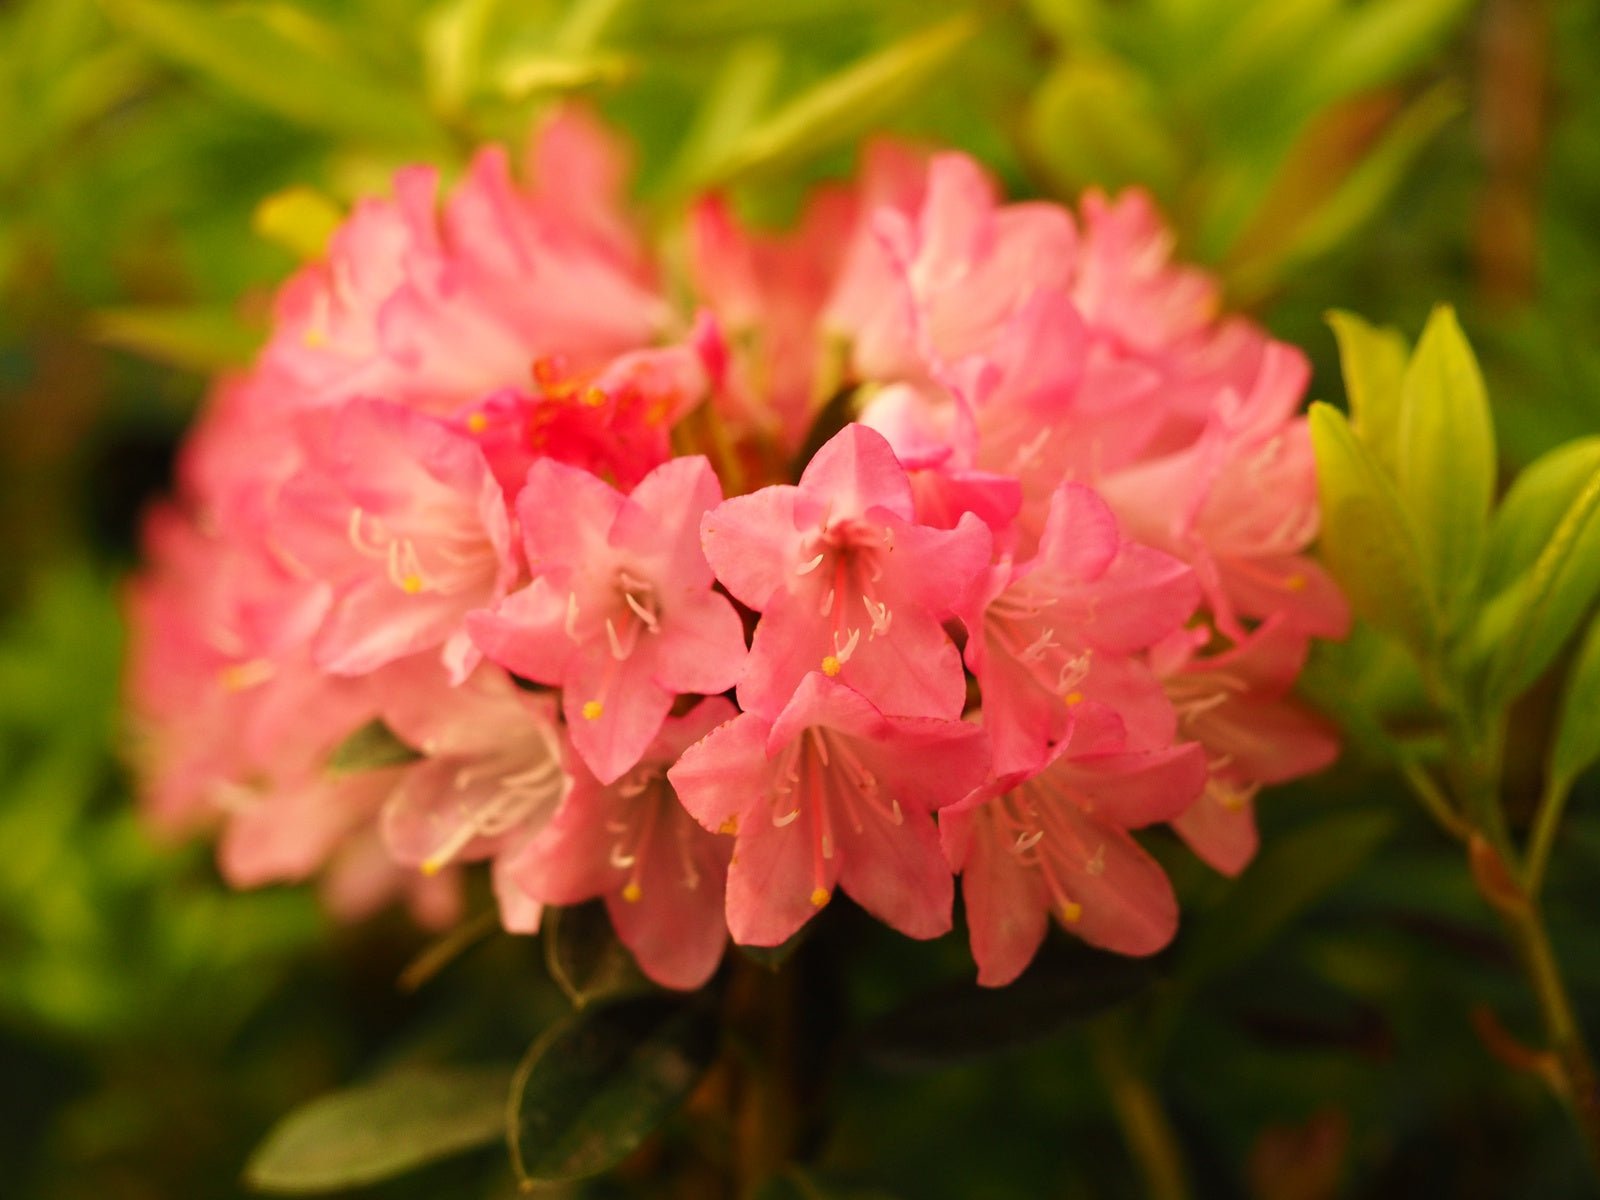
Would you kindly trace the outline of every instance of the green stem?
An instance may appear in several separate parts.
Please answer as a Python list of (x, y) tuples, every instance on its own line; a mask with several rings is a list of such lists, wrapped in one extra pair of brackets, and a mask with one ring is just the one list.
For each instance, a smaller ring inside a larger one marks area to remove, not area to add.
[(1568, 781), (1552, 777), (1547, 783), (1539, 803), (1527, 856), (1526, 873), (1526, 889), (1531, 899), (1536, 899), (1540, 893), (1570, 789)]
[(1129, 1061), (1118, 1032), (1103, 1024), (1092, 1039), (1096, 1066), (1108, 1091), (1112, 1106), (1130, 1152), (1144, 1180), (1146, 1194), (1154, 1200), (1189, 1200), (1191, 1195), (1181, 1149), (1158, 1096), (1147, 1080), (1135, 1070)]
[(1425, 809), (1445, 832), (1457, 840), (1465, 840), (1470, 831), (1455, 810), (1448, 798), (1426, 769), (1408, 755), (1400, 759), (1399, 764), (1402, 774)]
[(1600, 1176), (1600, 1084), (1537, 905), (1532, 903), (1519, 912), (1502, 911), (1520, 953), (1539, 1007), (1563, 1095), (1574, 1116), (1596, 1174)]

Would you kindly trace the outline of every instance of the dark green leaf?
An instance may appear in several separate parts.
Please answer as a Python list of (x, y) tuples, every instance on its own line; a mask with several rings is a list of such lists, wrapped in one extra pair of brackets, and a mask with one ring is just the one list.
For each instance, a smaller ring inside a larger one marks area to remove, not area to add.
[(363, 1186), (495, 1140), (504, 1130), (506, 1095), (513, 1073), (506, 1067), (471, 1068), (412, 1068), (317, 1099), (282, 1120), (253, 1155), (245, 1171), (247, 1183), (257, 1190), (280, 1193), (311, 1193)]
[(716, 1055), (718, 1039), (716, 1022), (701, 999), (652, 993), (593, 1004), (551, 1029), (529, 1050), (512, 1085), (509, 1126), (513, 1163), (519, 1178), (527, 1185), (557, 1184), (601, 1174), (635, 1150), (687, 1096)]
[(332, 752), (328, 761), (328, 769), (340, 773), (353, 773), (400, 765), (414, 761), (421, 757), (419, 752), (399, 739), (381, 719), (374, 719), (347, 736)]
[(541, 930), (547, 968), (551, 976), (576, 1007), (581, 1008), (596, 999), (646, 985), (630, 954), (614, 933), (605, 904), (598, 900), (576, 906), (546, 909)]
[(1252, 957), (1301, 914), (1357, 870), (1389, 836), (1396, 824), (1393, 814), (1383, 811), (1358, 811), (1335, 815), (1271, 841), (1215, 908), (1192, 919), (1197, 927), (1185, 946), (1179, 972), (1188, 984), (1220, 975)]
[(873, 1024), (864, 1035), (862, 1051), (878, 1065), (903, 1070), (934, 1068), (979, 1059), (1043, 1039), (1078, 1021), (1097, 1014), (1143, 991), (1155, 978), (1149, 961), (1096, 951), (1076, 943), (1050, 941), (1033, 964), (1019, 979), (1004, 988), (985, 988), (967, 980), (915, 998)]

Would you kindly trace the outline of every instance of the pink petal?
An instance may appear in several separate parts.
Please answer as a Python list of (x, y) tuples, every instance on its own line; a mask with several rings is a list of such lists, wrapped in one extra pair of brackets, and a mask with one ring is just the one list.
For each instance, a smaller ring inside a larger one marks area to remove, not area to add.
[(536, 576), (551, 563), (571, 567), (603, 557), (611, 529), (626, 501), (620, 492), (588, 471), (549, 459), (538, 459), (529, 470), (527, 481), (516, 501), (529, 566)]
[(1063, 856), (1079, 865), (1067, 871), (1063, 882), (1071, 898), (1082, 908), (1078, 918), (1067, 927), (1090, 944), (1128, 955), (1151, 955), (1168, 945), (1177, 930), (1178, 906), (1171, 885), (1160, 866), (1122, 830), (1086, 815), (1069, 803), (1058, 809), (1063, 824), (1074, 831), (1078, 853)]
[(578, 648), (565, 632), (569, 608), (569, 594), (556, 579), (541, 577), (505, 598), (494, 610), (480, 610), (467, 614), (466, 625), (474, 641), (488, 658), (513, 673), (536, 682), (559, 686), (564, 680)]
[(675, 458), (651, 471), (634, 489), (619, 514), (611, 533), (612, 545), (632, 550), (660, 565), (659, 584), (676, 587), (710, 587), (713, 575), (701, 549), (700, 529), (703, 515), (723, 502), (721, 487), (707, 459), (702, 456)]
[(741, 823), (729, 869), (726, 898), (727, 927), (735, 942), (748, 945), (773, 946), (782, 944), (815, 915), (819, 908), (812, 898), (818, 887), (830, 892), (838, 877), (840, 858), (823, 859), (820, 881), (814, 870), (814, 849), (817, 843), (816, 815), (812, 805), (802, 805), (795, 820), (781, 827), (775, 824), (762, 803)]
[(1238, 875), (1255, 856), (1259, 843), (1252, 801), (1243, 797), (1236, 805), (1224, 804), (1208, 790), (1191, 807), (1171, 822), (1172, 826), (1199, 857), (1216, 870), (1231, 877)]
[(757, 610), (765, 608), (773, 595), (787, 593), (794, 568), (800, 561), (803, 534), (796, 528), (795, 503), (797, 488), (780, 484), (727, 500), (703, 517), (700, 528), (702, 550), (716, 576), (736, 599)]
[(717, 694), (735, 686), (745, 668), (746, 655), (743, 622), (728, 600), (718, 593), (707, 591), (685, 595), (683, 600), (662, 612), (662, 632), (654, 638), (653, 655), (656, 681), (663, 687), (679, 693)]
[(602, 784), (609, 784), (631, 769), (660, 731), (675, 698), (674, 693), (653, 682), (648, 655), (636, 652), (630, 659), (618, 661), (606, 654), (595, 659), (575, 658), (563, 682), (563, 708), (573, 747)]
[(766, 793), (771, 772), (766, 751), (769, 725), (755, 714), (744, 713), (714, 729), (685, 751), (667, 775), (683, 806), (703, 827), (714, 832), (736, 823), (746, 810)]
[(846, 892), (873, 916), (910, 937), (928, 940), (949, 931), (952, 921), (953, 883), (932, 817), (925, 812), (901, 806), (903, 821), (896, 826), (873, 811), (863, 812), (859, 830), (848, 820), (837, 823), (834, 832), (841, 861), (840, 882)]
[(862, 424), (851, 422), (818, 450), (802, 473), (799, 486), (801, 491), (822, 500), (835, 517), (860, 515), (872, 508), (881, 507), (910, 522), (914, 515), (914, 508), (906, 472), (882, 435)]
[(969, 851), (957, 865), (962, 874), (962, 887), (972, 952), (979, 969), (978, 982), (984, 986), (1004, 986), (1018, 977), (1034, 957), (1048, 929), (1048, 895), (1037, 871), (1023, 866), (1002, 842), (987, 813), (981, 811), (970, 814), (940, 815), (940, 825), (969, 824)]

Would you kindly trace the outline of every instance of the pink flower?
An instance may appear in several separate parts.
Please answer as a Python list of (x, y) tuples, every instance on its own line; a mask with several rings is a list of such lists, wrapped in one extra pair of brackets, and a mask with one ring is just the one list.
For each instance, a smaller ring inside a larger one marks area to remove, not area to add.
[(961, 712), (966, 692), (958, 654), (941, 626), (988, 564), (992, 539), (982, 522), (968, 514), (951, 531), (915, 524), (908, 476), (880, 434), (852, 423), (819, 449), (795, 486), (777, 485), (723, 502), (702, 523), (702, 546), (718, 578), (738, 600), (764, 614), (755, 631), (749, 666), (738, 686), (741, 707), (770, 714), (782, 709), (804, 677), (818, 670), (851, 686), (887, 713), (953, 718)]
[(321, 667), (335, 674), (361, 675), (408, 655), (439, 647), (453, 682), (466, 678), (480, 657), (462, 623), (466, 613), (499, 602), (515, 578), (509, 519), (502, 494), (476, 444), (437, 420), (381, 401), (355, 401), (333, 413), (308, 415), (301, 420), (308, 465), (286, 485), (280, 502), (281, 544), (303, 572), (334, 585), (333, 605), (314, 642), (314, 656)]
[(605, 786), (576, 761), (572, 791), (547, 827), (508, 864), (508, 876), (525, 894), (542, 903), (567, 905), (603, 896), (615, 931), (649, 977), (668, 988), (694, 989), (707, 982), (721, 958), (728, 934), (723, 919), (724, 889), (732, 843), (700, 827), (681, 806), (666, 774), (688, 746), (737, 714), (727, 699), (712, 696), (679, 718), (669, 718), (638, 764), (615, 782)]
[(378, 396), (441, 416), (526, 378), (530, 364), (541, 356), (568, 355), (575, 369), (592, 370), (614, 355), (653, 343), (671, 316), (646, 268), (644, 254), (620, 214), (621, 156), (604, 132), (574, 108), (559, 109), (541, 128), (530, 150), (528, 187), (514, 184), (506, 154), (499, 147), (481, 150), (440, 214), (436, 208), (437, 171), (423, 167), (406, 168), (395, 179), (395, 200), (364, 200), (333, 238), (326, 262), (307, 266), (279, 295), (274, 336), (262, 356), (263, 366), (293, 382), (289, 398), (296, 407), (332, 405), (357, 396)]
[(1164, 745), (1172, 739), (1172, 711), (1155, 677), (1131, 656), (1169, 635), (1189, 617), (1199, 596), (1191, 571), (1176, 559), (1122, 538), (1111, 510), (1088, 487), (1065, 483), (1055, 492), (1035, 557), (1018, 567), (1004, 560), (991, 571), (989, 586), (962, 613), (969, 630), (965, 656), (982, 690), (986, 725), (993, 739), (996, 772), (1030, 771), (1070, 729), (1074, 708), (1087, 699), (1110, 704), (1146, 746)]
[(742, 623), (729, 601), (712, 590), (712, 574), (697, 546), (701, 516), (721, 500), (721, 490), (707, 460), (699, 456), (672, 460), (647, 475), (628, 497), (585, 471), (546, 460), (535, 462), (517, 504), (532, 581), (490, 612), (473, 613), (467, 625), (486, 655), (520, 676), (563, 689), (563, 706), (574, 748), (602, 784), (613, 783), (635, 765), (661, 729), (677, 694), (714, 694), (734, 686), (746, 659)]
[(395, 862), (433, 876), (452, 863), (493, 858), (496, 892), (501, 898), (502, 924), (513, 932), (536, 932), (540, 911), (503, 877), (508, 859), (543, 828), (568, 790), (553, 699), (521, 690), (499, 668), (483, 664), (461, 685), (451, 688), (438, 665), (416, 657), (385, 670), (376, 681), (385, 694), (384, 719), (394, 733), (425, 756), (405, 768), (385, 804), (381, 824), (385, 846)]
[(973, 954), (979, 966), (978, 983), (996, 987), (1011, 982), (1028, 965), (1045, 935), (1050, 914), (1088, 943), (1131, 956), (1152, 954), (1168, 943), (1177, 929), (1177, 903), (1170, 884), (1160, 867), (1126, 831), (1171, 819), (1191, 805), (1205, 781), (1205, 756), (1194, 744), (1147, 751), (1127, 751), (1121, 723), (1110, 710), (1091, 702), (1082, 706), (1067, 737), (1037, 773), (1003, 777), (967, 801), (940, 813), (940, 830), (949, 864), (961, 874)]
[(1252, 805), (1258, 789), (1311, 774), (1328, 767), (1338, 754), (1338, 741), (1332, 727), (1297, 704), (1289, 694), (1306, 658), (1307, 640), (1284, 616), (1265, 622), (1238, 645), (1200, 657), (1212, 634), (1206, 629), (1180, 631), (1152, 650), (1152, 661), (1176, 709), (1181, 736), (1204, 745), (1208, 758), (1208, 781), (1200, 797), (1171, 824), (1203, 860), (1224, 874), (1235, 875), (1253, 858), (1258, 843)]
[(989, 757), (981, 728), (961, 721), (886, 716), (860, 695), (817, 671), (805, 676), (789, 703), (770, 721), (748, 710), (687, 749), (668, 777), (688, 811), (707, 829), (736, 835), (725, 900), (728, 928), (737, 943), (772, 946), (784, 942), (826, 904), (836, 884), (880, 920), (914, 938), (934, 938), (951, 928), (952, 882), (940, 851), (931, 811), (961, 799), (985, 777)]

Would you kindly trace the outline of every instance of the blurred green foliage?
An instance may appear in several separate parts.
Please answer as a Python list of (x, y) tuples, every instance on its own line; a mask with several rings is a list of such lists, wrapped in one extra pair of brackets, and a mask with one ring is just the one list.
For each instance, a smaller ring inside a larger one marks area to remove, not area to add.
[[(846, 173), (861, 136), (885, 130), (967, 149), (989, 164), (1012, 194), (1071, 198), (1084, 186), (1148, 186), (1171, 214), (1184, 253), (1218, 269), (1234, 299), (1313, 354), (1319, 396), (1341, 398), (1327, 308), (1414, 330), (1437, 300), (1452, 301), (1484, 364), (1503, 468), (1600, 427), (1600, 77), (1600, 5), (1534, 0), (976, 0), (678, 0), (12, 0), (0, 6), (0, 675), (0, 1145), (7, 1197), (234, 1195), (246, 1156), (277, 1117), (320, 1092), (402, 1066), (512, 1061), (568, 1004), (531, 945), (498, 935), (464, 951), (412, 994), (395, 982), (424, 939), (397, 921), (333, 931), (303, 892), (226, 893), (200, 849), (156, 846), (138, 826), (120, 756), (117, 577), (133, 560), (138, 508), (165, 484), (171, 453), (209, 372), (247, 358), (275, 285), (349, 201), (421, 157), (455, 169), (482, 139), (520, 140), (538, 106), (560, 93), (587, 95), (637, 142), (641, 209), (660, 224), (698, 187), (729, 186), (747, 215), (783, 222), (814, 180)], [(1353, 753), (1336, 773), (1266, 799), (1266, 857), (1236, 886), (1168, 854), (1185, 901), (1185, 933), (1134, 998), (1093, 1021), (1094, 1043), (1120, 1046), (1167, 1102), (1203, 1196), (1581, 1195), (1581, 1163), (1553, 1104), (1486, 1051), (1467, 1014), (1486, 1004), (1525, 1037), (1535, 1026), (1509, 957), (1450, 847), (1409, 806), (1353, 724)], [(803, 979), (803, 1045), (844, 1047), (810, 1065), (797, 1144), (807, 1157), (762, 1194), (929, 1197), (1135, 1196), (1139, 1189), (1082, 1022), (1031, 1021), (1058, 1003), (1036, 973), (990, 1019), (1023, 1031), (951, 1062), (872, 1053), (871, 1029), (971, 974), (960, 938), (927, 947), (898, 940), (840, 907), (776, 978)], [(1600, 1018), (1600, 948), (1582, 923), (1600, 899), (1600, 816), (1581, 782), (1546, 900), (1581, 1012)], [(1358, 647), (1366, 669), (1357, 681), (1324, 663), (1322, 691), (1351, 714), (1417, 710), (1418, 682), (1387, 650)], [(503, 1152), (490, 1149), (361, 1195), (514, 1195)], [(584, 1195), (655, 1195), (648, 1154)], [(1531, 807), (1542, 766), (1512, 736), (1507, 785)], [(1558, 696), (1535, 688), (1514, 718), (1544, 728)], [(674, 1119), (717, 1152), (717, 1122), (694, 1110)], [(1569, 775), (1593, 760), (1592, 746), (1566, 750)]]

